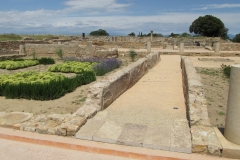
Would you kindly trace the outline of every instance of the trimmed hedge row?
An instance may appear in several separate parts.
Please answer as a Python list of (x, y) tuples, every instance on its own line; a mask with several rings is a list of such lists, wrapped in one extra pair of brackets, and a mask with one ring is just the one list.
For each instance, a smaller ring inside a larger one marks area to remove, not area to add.
[(83, 62), (67, 61), (61, 64), (55, 65), (49, 68), (48, 70), (52, 72), (56, 72), (71, 73), (82, 73), (86, 71), (92, 71), (93, 66), (94, 66), (98, 63)]
[(25, 68), (30, 66), (34, 66), (40, 63), (39, 62), (38, 60), (24, 60), (20, 59), (18, 60), (12, 60), (0, 61), (0, 68), (2, 69), (13, 70), (21, 68)]
[(24, 68), (37, 65), (40, 64), (45, 64), (43, 65), (51, 64), (55, 64), (55, 60), (51, 58), (47, 58), (43, 57), (44, 58), (36, 59), (9, 59), (0, 61), (0, 69), (14, 70), (22, 68)]
[[(48, 72), (46, 73), (47, 75), (45, 78), (31, 81), (28, 80), (29, 76), (28, 77), (26, 73), (22, 73), (23, 77), (17, 84), (12, 78), (11, 80), (11, 76), (8, 76), (8, 80), (1, 81), (0, 82), (0, 96), (4, 96), (7, 98), (12, 98), (10, 99), (19, 98), (29, 99), (40, 100), (51, 100), (56, 99), (72, 91), (79, 86), (84, 85), (96, 80), (95, 74), (91, 71), (90, 71), (79, 74), (74, 77), (70, 78), (65, 77), (65, 76), (52, 73)], [(54, 74), (57, 78), (53, 79), (55, 78), (50, 79), (46, 78), (50, 74)], [(32, 72), (28, 75), (35, 74), (37, 73)], [(1, 80), (2, 76), (6, 76), (7, 75), (2, 75), (1, 77), (0, 75), (0, 80)], [(23, 78), (28, 79), (25, 81), (23, 81)], [(18, 76), (20, 75), (18, 72)]]

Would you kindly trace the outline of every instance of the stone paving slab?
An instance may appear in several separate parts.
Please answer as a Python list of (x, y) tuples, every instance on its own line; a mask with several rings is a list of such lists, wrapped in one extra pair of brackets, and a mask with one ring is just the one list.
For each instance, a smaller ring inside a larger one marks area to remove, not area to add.
[(171, 134), (171, 127), (167, 127), (163, 126), (162, 127), (152, 126), (148, 126), (147, 130), (143, 143), (143, 147), (152, 149), (161, 150), (169, 151), (170, 150)]
[(170, 151), (176, 152), (189, 153), (189, 155), (192, 151), (192, 147), (191, 138), (190, 130), (189, 128), (181, 127), (173, 127), (171, 130), (171, 144)]
[(122, 132), (123, 128), (125, 124), (123, 123), (110, 121), (106, 121), (93, 137), (94, 142), (95, 141), (98, 141), (103, 142), (116, 144), (119, 137)]
[(0, 117), (0, 125), (6, 126), (10, 126), (15, 125), (15, 124), (24, 122), (30, 119), (33, 115), (32, 113), (19, 112), (15, 112), (7, 113), (1, 112)]
[(105, 122), (105, 121), (91, 119), (89, 120), (88, 120), (86, 124), (76, 133), (76, 138), (79, 139), (89, 140), (93, 140), (93, 137), (96, 133), (102, 126)]
[(133, 146), (138, 147), (143, 147), (143, 141), (147, 130), (147, 126), (145, 125), (140, 125), (136, 124), (126, 123), (123, 129), (121, 134), (118, 139), (117, 144)]

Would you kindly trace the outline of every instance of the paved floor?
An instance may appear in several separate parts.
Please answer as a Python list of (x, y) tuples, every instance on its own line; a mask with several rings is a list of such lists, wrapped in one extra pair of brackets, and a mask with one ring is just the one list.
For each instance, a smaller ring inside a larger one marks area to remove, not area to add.
[(106, 109), (100, 112), (92, 119), (87, 122), (85, 126), (82, 127), (76, 135), (76, 138), (111, 143), (155, 149), (188, 153), (191, 153), (191, 138), (190, 131), (186, 117), (186, 110), (182, 86), (182, 77), (180, 65), (180, 56), (173, 56), (163, 55), (160, 62), (143, 77), (131, 88), (122, 95)]

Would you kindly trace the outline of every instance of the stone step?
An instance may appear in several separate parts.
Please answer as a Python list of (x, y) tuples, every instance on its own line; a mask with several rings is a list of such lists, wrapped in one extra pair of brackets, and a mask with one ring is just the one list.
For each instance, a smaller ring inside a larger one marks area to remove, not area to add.
[(148, 148), (157, 150), (161, 150), (186, 153), (191, 153), (192, 146), (190, 130), (188, 126), (188, 122), (185, 120), (178, 120), (174, 121), (174, 126), (158, 126), (144, 125), (128, 123), (123, 123), (115, 121), (107, 121), (95, 119), (91, 119), (76, 133), (76, 138), (81, 139), (88, 140), (92, 140), (101, 142), (117, 144)]

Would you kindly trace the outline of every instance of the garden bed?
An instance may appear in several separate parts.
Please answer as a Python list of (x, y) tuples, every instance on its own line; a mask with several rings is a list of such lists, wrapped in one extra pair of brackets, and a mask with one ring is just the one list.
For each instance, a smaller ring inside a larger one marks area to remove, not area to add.
[[(38, 115), (42, 114), (46, 115), (53, 114), (62, 114), (73, 113), (83, 106), (88, 94), (90, 86), (96, 82), (92, 82), (92, 83), (85, 85), (83, 85), (77, 88), (72, 92), (66, 94), (58, 99), (46, 101), (31, 100), (23, 99), (6, 99), (5, 97), (1, 96), (0, 97), (0, 112), (27, 112), (35, 114), (33, 115)], [(30, 67), (26, 68), (22, 68), (17, 70), (12, 70), (0, 69), (0, 74), (12, 74), (20, 72), (26, 72), (30, 71), (41, 72), (46, 72), (52, 65), (38, 65)], [(120, 57), (123, 63), (121, 67), (107, 73), (103, 76), (97, 76), (97, 81), (103, 80), (107, 75), (111, 74), (116, 71), (125, 67), (132, 63), (130, 58), (128, 57)], [(62, 74), (67, 77), (71, 77), (75, 76), (75, 73), (64, 73), (56, 72)], [(56, 60), (56, 64), (59, 64), (63, 62), (59, 60)], [(137, 57), (136, 57), (135, 61), (142, 57), (139, 57), (141, 56)], [(32, 58), (30, 57), (26, 57), (26, 59)]]

